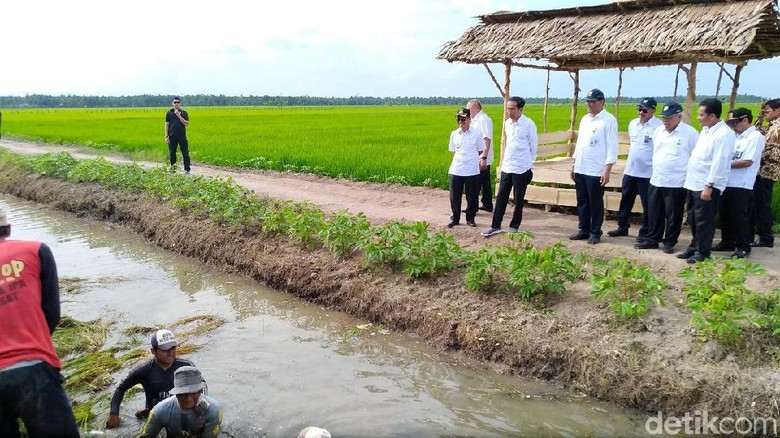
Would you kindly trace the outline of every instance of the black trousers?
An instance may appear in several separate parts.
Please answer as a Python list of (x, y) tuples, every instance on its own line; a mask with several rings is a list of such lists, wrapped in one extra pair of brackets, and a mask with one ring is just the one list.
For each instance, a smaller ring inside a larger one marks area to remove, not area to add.
[(531, 169), (521, 174), (501, 172), (498, 190), (491, 228), (501, 228), (501, 224), (505, 213), (511, 191), (514, 187), (516, 199), (513, 213), (509, 227), (515, 229), (519, 228), (522, 221), (524, 199), (527, 187), (533, 179), (533, 173)]
[(491, 169), (489, 164), (486, 169), (480, 172), (479, 177), (479, 182), (481, 193), (481, 205), (485, 208), (489, 210), (493, 210), (493, 195), (491, 179)]
[(688, 215), (688, 222), (691, 228), (692, 236), (692, 241), (688, 248), (696, 252), (694, 253), (705, 257), (710, 256), (714, 231), (714, 220), (721, 194), (720, 190), (713, 188), (710, 201), (704, 201), (700, 199), (701, 191), (694, 191), (688, 190), (688, 199), (687, 203)]
[(190, 172), (190, 158), (188, 150), (188, 141), (186, 137), (169, 136), (169, 149), (170, 163), (172, 166), (176, 164), (177, 158), (176, 154), (177, 150), (177, 146), (181, 149), (182, 157), (183, 158), (184, 170)]
[(604, 188), (600, 183), (600, 177), (575, 173), (575, 186), (577, 202), (577, 208), (579, 223), (579, 230), (594, 237), (600, 237), (602, 234), (602, 227), (604, 216)]
[(763, 243), (774, 244), (774, 235), (772, 231), (772, 226), (773, 220), (771, 208), (771, 203), (775, 181), (757, 175), (753, 190), (753, 206), (752, 213), (751, 234), (757, 236), (756, 240)]
[(630, 228), (630, 222), (631, 212), (637, 195), (639, 195), (641, 204), (643, 209), (642, 224), (638, 233), (637, 240), (645, 240), (649, 229), (647, 212), (648, 208), (647, 200), (649, 184), (649, 178), (642, 178), (626, 175), (624, 174), (621, 189), (621, 199), (617, 216), (618, 227), (621, 229), (626, 229)]
[(750, 253), (750, 244), (752, 241), (752, 234), (750, 225), (752, 198), (752, 190), (741, 188), (728, 187), (722, 194), (719, 205), (719, 210), (721, 229), (721, 240), (724, 245), (733, 246), (739, 250), (744, 250)]
[(450, 190), (450, 199), (452, 214), (452, 219), (455, 223), (459, 223), (461, 214), (462, 196), (465, 189), (467, 203), (466, 214), (466, 221), (474, 221), (476, 215), (478, 211), (479, 187), (479, 175), (467, 176), (460, 176), (449, 174)]
[(648, 233), (645, 241), (652, 243), (657, 243), (661, 242), (665, 245), (675, 246), (678, 242), (683, 220), (683, 215), (687, 194), (685, 188), (659, 187), (650, 184), (648, 190), (648, 209), (645, 215), (648, 219)]

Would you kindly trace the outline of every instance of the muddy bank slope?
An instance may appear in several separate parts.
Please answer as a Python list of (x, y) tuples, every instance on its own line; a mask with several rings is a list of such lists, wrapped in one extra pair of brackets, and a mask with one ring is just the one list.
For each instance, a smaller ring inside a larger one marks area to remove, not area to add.
[(466, 290), (460, 272), (432, 280), (414, 280), (392, 272), (363, 270), (358, 257), (342, 259), (324, 250), (307, 250), (285, 237), (271, 237), (248, 230), (218, 225), (199, 217), (184, 215), (168, 206), (137, 195), (109, 192), (90, 184), (72, 184), (35, 175), (25, 175), (5, 163), (0, 163), (0, 191), (67, 211), (125, 225), (160, 246), (228, 270), (241, 272), (274, 288), (288, 292), (328, 308), (337, 309), (396, 330), (417, 334), (436, 348), (462, 351), (469, 356), (501, 365), (508, 372), (544, 379), (602, 399), (653, 412), (661, 410), (667, 415), (705, 409), (710, 416), (779, 417), (780, 374), (771, 367), (748, 367), (731, 356), (717, 362), (709, 361), (701, 344), (690, 335), (688, 314), (679, 306), (680, 290), (673, 290), (668, 306), (652, 311), (649, 331), (636, 332), (607, 325), (607, 313), (592, 300), (588, 283), (577, 283), (547, 309), (539, 310), (505, 294), (483, 295)]

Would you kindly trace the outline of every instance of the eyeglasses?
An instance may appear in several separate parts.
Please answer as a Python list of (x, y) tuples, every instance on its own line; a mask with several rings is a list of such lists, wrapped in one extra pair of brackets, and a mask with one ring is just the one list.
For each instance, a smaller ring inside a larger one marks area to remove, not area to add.
[(465, 118), (457, 118), (457, 122), (459, 123), (463, 123), (467, 121), (469, 119)]
[(638, 111), (641, 113), (646, 113), (650, 111), (650, 109), (649, 109), (638, 107)]
[(174, 104), (180, 104), (180, 101), (173, 101)]

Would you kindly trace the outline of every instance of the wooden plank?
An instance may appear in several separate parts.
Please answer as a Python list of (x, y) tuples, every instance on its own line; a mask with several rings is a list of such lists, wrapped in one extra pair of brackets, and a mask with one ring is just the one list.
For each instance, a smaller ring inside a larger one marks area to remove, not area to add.
[(554, 143), (568, 142), (574, 133), (574, 137), (576, 140), (576, 131), (573, 133), (570, 131), (558, 131), (556, 132), (539, 134), (539, 140), (538, 142), (540, 146), (543, 145)]
[(538, 146), (537, 155), (539, 159), (543, 159), (547, 157), (550, 157), (563, 154), (568, 154), (570, 147), (569, 145), (564, 143), (565, 144), (554, 144), (540, 145)]

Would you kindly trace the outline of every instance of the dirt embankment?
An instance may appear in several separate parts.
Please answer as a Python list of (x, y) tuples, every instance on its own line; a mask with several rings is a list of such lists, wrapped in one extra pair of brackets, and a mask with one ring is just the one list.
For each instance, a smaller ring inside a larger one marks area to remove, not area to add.
[[(678, 260), (660, 252), (636, 252), (626, 238), (593, 247), (575, 242), (569, 247), (601, 257), (624, 255), (641, 260), (656, 269), (671, 284), (667, 307), (652, 310), (646, 331), (633, 331), (608, 325), (608, 313), (590, 297), (590, 286), (585, 282), (576, 284), (543, 311), (504, 294), (486, 295), (468, 291), (459, 272), (432, 280), (414, 280), (391, 272), (363, 270), (358, 257), (342, 259), (325, 250), (305, 250), (288, 238), (267, 236), (243, 229), (220, 226), (209, 221), (181, 213), (142, 196), (130, 196), (106, 191), (94, 185), (77, 185), (35, 176), (23, 175), (0, 163), (0, 191), (79, 214), (123, 224), (160, 246), (229, 270), (241, 272), (261, 282), (329, 308), (338, 309), (397, 330), (416, 334), (440, 349), (459, 350), (472, 357), (501, 365), (507, 372), (541, 378), (602, 399), (653, 412), (660, 410), (669, 415), (705, 410), (712, 416), (779, 418), (780, 373), (770, 366), (749, 367), (731, 355), (717, 362), (709, 361), (702, 345), (691, 335), (689, 314), (681, 304), (682, 295), (676, 274), (683, 267)], [(433, 192), (422, 189), (370, 187), (365, 184), (339, 183), (349, 191), (370, 190), (386, 202), (385, 209), (368, 199), (369, 206), (387, 214), (368, 217), (376, 222), (393, 219), (391, 198), (400, 197), (415, 206), (410, 208), (446, 218), (446, 208), (432, 212), (439, 205), (430, 203)], [(535, 243), (544, 245), (561, 240), (574, 224), (573, 219), (532, 209), (523, 224), (535, 232)], [(453, 231), (462, 244), (482, 245), (484, 241), (474, 229), (463, 228)], [(331, 188), (329, 181), (318, 186), (316, 178), (303, 177), (309, 193), (323, 193)], [(775, 270), (755, 283), (761, 289), (780, 282)], [(295, 177), (271, 175), (278, 184)]]

